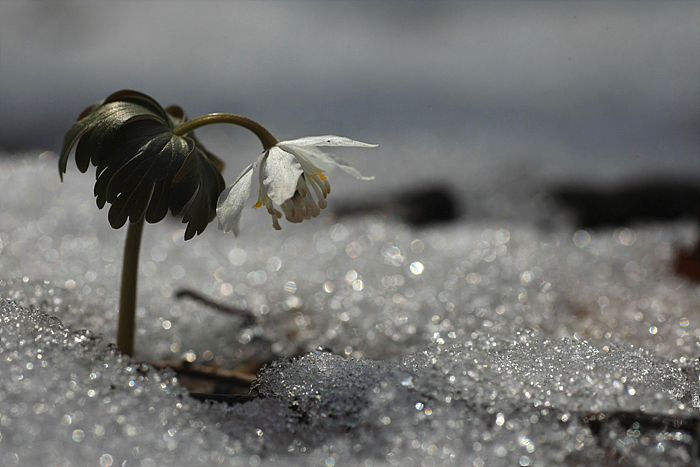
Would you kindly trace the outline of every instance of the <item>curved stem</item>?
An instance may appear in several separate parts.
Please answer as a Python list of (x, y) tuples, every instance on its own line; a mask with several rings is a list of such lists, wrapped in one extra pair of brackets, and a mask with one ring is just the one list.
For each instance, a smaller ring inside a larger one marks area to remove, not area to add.
[(124, 257), (123, 261), (117, 337), (117, 345), (124, 355), (134, 355), (134, 343), (136, 327), (136, 306), (138, 269), (140, 246), (142, 236), (144, 221), (134, 223), (129, 222), (124, 250)]
[(243, 127), (254, 133), (260, 140), (265, 150), (269, 149), (278, 143), (277, 139), (266, 129), (258, 123), (248, 118), (234, 114), (218, 113), (214, 113), (198, 117), (194, 119), (187, 121), (174, 129), (173, 133), (179, 136), (183, 136), (196, 129), (206, 125), (221, 123), (228, 123)]

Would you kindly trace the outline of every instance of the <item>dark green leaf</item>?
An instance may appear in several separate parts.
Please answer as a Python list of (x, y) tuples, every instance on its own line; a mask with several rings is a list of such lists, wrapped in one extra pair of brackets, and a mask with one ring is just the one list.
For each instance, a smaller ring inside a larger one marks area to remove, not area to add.
[(176, 215), (183, 214), (183, 222), (188, 223), (185, 235), (186, 239), (202, 232), (215, 216), (216, 201), (224, 186), (220, 171), (223, 167), (223, 162), (203, 147), (193, 134), (183, 137), (175, 135), (172, 130), (186, 120), (185, 112), (177, 105), (164, 109), (150, 97), (135, 91), (124, 90), (111, 95), (106, 99), (86, 109), (66, 135), (59, 160), (59, 173), (64, 175), (71, 149), (76, 146), (76, 165), (84, 173), (91, 163), (97, 168), (94, 193), (98, 207), (103, 208), (106, 203), (111, 204), (108, 219), (113, 228), (120, 228), (126, 221), (137, 222), (143, 219), (150, 223), (157, 223), (165, 217), (169, 209)]
[(171, 105), (165, 109), (168, 118), (173, 128), (177, 127), (186, 121), (187, 119), (185, 111), (180, 106), (176, 105)]
[(206, 148), (194, 134), (193, 132), (186, 136), (190, 138), (195, 142), (196, 147), (200, 149), (200, 150), (217, 170), (221, 173), (223, 173), (225, 166), (224, 161), (219, 158), (214, 154), (207, 150)]
[(221, 174), (211, 163), (204, 152), (196, 146), (173, 179), (170, 209), (176, 215), (184, 210), (183, 222), (189, 223), (185, 233), (185, 240), (192, 238), (196, 234), (200, 234), (216, 215), (216, 204), (219, 196), (225, 187), (225, 183)]
[(80, 139), (81, 143), (76, 150), (76, 163), (81, 172), (85, 172), (89, 166), (90, 160), (95, 165), (99, 164), (100, 157), (109, 145), (114, 134), (124, 122), (135, 116), (149, 116), (160, 121), (169, 128), (173, 128), (167, 113), (150, 97), (137, 91), (123, 90), (112, 94), (105, 99), (84, 110), (77, 121), (66, 134), (59, 160), (59, 172), (61, 179), (67, 168), (67, 163), (70, 152)]

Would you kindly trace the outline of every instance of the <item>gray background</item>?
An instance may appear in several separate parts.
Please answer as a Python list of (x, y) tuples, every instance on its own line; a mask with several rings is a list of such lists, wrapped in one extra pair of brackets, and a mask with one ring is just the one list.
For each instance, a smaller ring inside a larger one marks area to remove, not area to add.
[[(377, 175), (379, 182), (361, 186), (369, 191), (437, 180), (463, 186), (512, 174), (556, 180), (593, 180), (604, 183), (648, 175), (698, 179), (700, 175), (699, 139), (700, 79), (700, 2), (687, 2), (251, 2), (235, 1), (43, 2), (11, 0), (0, 3), (0, 147), (7, 154), (60, 150), (62, 135), (84, 107), (119, 89), (132, 88), (149, 94), (164, 105), (179, 103), (191, 117), (210, 112), (237, 112), (259, 121), (281, 140), (321, 134), (337, 134), (381, 145), (375, 150), (354, 150), (341, 154), (366, 173)], [(221, 126), (199, 130), (207, 146), (228, 161), (228, 181), (259, 152), (259, 142), (243, 131)]]

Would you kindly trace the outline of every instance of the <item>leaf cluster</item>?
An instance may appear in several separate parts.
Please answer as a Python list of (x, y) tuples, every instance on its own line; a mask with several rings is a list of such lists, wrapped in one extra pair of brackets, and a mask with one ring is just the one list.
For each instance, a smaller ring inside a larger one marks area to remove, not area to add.
[(127, 220), (133, 223), (145, 220), (150, 223), (156, 223), (163, 219), (169, 210), (175, 216), (182, 215), (186, 224), (185, 241), (202, 232), (216, 215), (216, 201), (226, 185), (221, 174), (224, 162), (207, 150), (192, 133), (182, 136), (172, 131), (188, 119), (180, 106), (163, 107), (150, 97), (134, 90), (122, 90), (85, 109), (65, 136), (59, 160), (59, 172), (62, 180), (71, 150), (75, 147), (75, 160), (80, 171), (85, 173), (91, 164), (96, 167), (96, 180), (94, 191), (97, 205), (101, 210), (108, 202), (110, 206), (108, 217), (111, 226), (116, 229), (122, 227)]

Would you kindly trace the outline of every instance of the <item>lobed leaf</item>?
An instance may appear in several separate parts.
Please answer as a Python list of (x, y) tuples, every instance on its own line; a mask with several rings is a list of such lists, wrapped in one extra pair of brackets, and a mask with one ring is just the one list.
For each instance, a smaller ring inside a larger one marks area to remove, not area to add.
[(185, 241), (191, 238), (196, 234), (202, 233), (206, 227), (216, 216), (216, 206), (218, 198), (225, 187), (225, 182), (220, 172), (209, 160), (203, 151), (193, 143), (194, 149), (190, 153), (180, 169), (172, 181), (172, 190), (170, 198), (170, 208), (174, 215), (184, 212), (182, 221), (188, 224), (185, 234)]
[(76, 164), (81, 172), (86, 172), (91, 162), (96, 168), (96, 180), (94, 193), (98, 207), (103, 208), (107, 202), (111, 205), (108, 216), (112, 228), (121, 228), (126, 221), (137, 222), (144, 219), (151, 224), (163, 220), (169, 209), (175, 215), (183, 214), (183, 222), (188, 223), (185, 235), (186, 240), (202, 232), (215, 216), (217, 197), (225, 187), (220, 172), (223, 168), (223, 162), (205, 148), (192, 134), (182, 138), (171, 131), (186, 120), (185, 111), (177, 105), (164, 109), (147, 95), (132, 90), (122, 90), (84, 110), (79, 119), (66, 134), (59, 160), (59, 172), (61, 176), (66, 172), (70, 151), (75, 147)]

